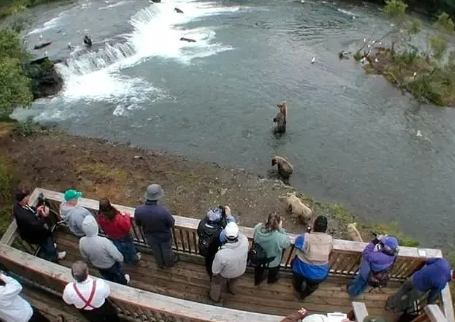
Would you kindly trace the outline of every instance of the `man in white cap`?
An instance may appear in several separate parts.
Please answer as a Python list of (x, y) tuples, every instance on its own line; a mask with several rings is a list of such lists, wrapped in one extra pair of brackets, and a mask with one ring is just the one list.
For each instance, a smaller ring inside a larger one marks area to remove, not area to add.
[(158, 204), (158, 200), (164, 196), (164, 192), (161, 186), (157, 184), (153, 184), (147, 187), (145, 195), (146, 202), (135, 209), (134, 218), (137, 225), (142, 228), (148, 245), (151, 247), (155, 260), (160, 268), (171, 267), (178, 261), (172, 249), (172, 231), (175, 221), (168, 208), (162, 205)]
[(220, 303), (221, 290), (223, 285), (227, 284), (228, 292), (232, 294), (235, 294), (234, 286), (236, 281), (245, 273), (246, 269), (249, 245), (248, 240), (244, 235), (240, 234), (238, 225), (234, 222), (229, 222), (225, 228), (225, 233), (227, 241), (216, 254), (212, 266), (212, 275), (211, 287), (209, 295), (210, 299), (216, 303)]

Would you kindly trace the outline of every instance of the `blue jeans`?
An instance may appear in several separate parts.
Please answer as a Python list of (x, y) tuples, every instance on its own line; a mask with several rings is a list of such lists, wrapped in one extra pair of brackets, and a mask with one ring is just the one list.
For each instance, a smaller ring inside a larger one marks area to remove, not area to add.
[(113, 243), (116, 247), (122, 254), (124, 258), (124, 263), (137, 263), (138, 261), (137, 252), (131, 236), (128, 236), (120, 239), (112, 240)]
[(113, 266), (107, 269), (102, 269), (98, 268), (100, 275), (105, 279), (109, 281), (125, 285), (127, 285), (127, 281), (125, 277), (125, 273), (123, 269), (123, 266), (118, 262), (116, 262)]
[(365, 291), (368, 286), (368, 282), (366, 280), (362, 278), (360, 274), (359, 273), (347, 288), (348, 293), (351, 297), (355, 297), (360, 295)]
[(50, 261), (56, 262), (58, 258), (58, 256), (56, 248), (54, 247), (54, 243), (51, 237), (48, 237), (44, 243), (40, 245), (40, 250), (38, 254), (38, 258), (39, 257), (46, 259)]

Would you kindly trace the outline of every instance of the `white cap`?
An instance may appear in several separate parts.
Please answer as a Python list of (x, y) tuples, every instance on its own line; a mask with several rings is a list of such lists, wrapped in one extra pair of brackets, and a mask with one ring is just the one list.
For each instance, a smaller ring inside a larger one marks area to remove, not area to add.
[(311, 314), (313, 315), (309, 315), (302, 320), (302, 322), (328, 322), (329, 320), (329, 319), (326, 315), (318, 314)]
[(226, 225), (225, 229), (226, 237), (229, 239), (234, 239), (238, 237), (239, 233), (239, 229), (238, 225), (234, 222), (230, 222)]

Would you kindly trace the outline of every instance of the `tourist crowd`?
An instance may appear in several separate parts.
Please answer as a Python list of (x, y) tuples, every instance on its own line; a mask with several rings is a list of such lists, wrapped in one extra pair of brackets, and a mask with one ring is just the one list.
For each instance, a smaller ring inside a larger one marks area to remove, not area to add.
[[(79, 240), (80, 253), (85, 261), (74, 261), (71, 271), (75, 281), (66, 285), (62, 299), (68, 304), (73, 305), (90, 321), (119, 321), (116, 310), (108, 299), (110, 292), (109, 284), (102, 279), (126, 285), (130, 282), (130, 276), (125, 273), (123, 263), (137, 264), (141, 259), (131, 236), (132, 220), (141, 229), (158, 266), (163, 269), (173, 267), (180, 259), (172, 249), (173, 241), (172, 231), (175, 221), (168, 208), (158, 202), (165, 193), (159, 184), (151, 184), (145, 192), (145, 203), (136, 208), (133, 220), (128, 214), (122, 213), (113, 206), (108, 199), (99, 200), (99, 212), (95, 215), (77, 203), (83, 193), (70, 189), (64, 193), (64, 201), (60, 206), (60, 217)], [(257, 286), (265, 280), (269, 283), (279, 282), (279, 273), (284, 251), (291, 246), (291, 241), (282, 226), (282, 218), (274, 213), (270, 214), (265, 223), (259, 223), (254, 228), (253, 244), (250, 248), (247, 237), (241, 233), (229, 206), (220, 206), (208, 210), (197, 229), (199, 254), (205, 258), (205, 266), (211, 282), (209, 297), (214, 303), (222, 302), (222, 290), (225, 285), (229, 293), (236, 295), (236, 283), (245, 273), (248, 265), (254, 266), (254, 282)], [(296, 256), (292, 259), (293, 287), (295, 296), (302, 301), (317, 290), (319, 285), (327, 279), (330, 268), (329, 260), (333, 246), (333, 237), (327, 233), (328, 222), (326, 216), (319, 216), (314, 220), (312, 229), (299, 235), (294, 242)], [(415, 301), (428, 292), (427, 303), (433, 303), (442, 289), (454, 278), (453, 271), (445, 258), (435, 258), (429, 260), (406, 281), (398, 291), (387, 300), (386, 310), (401, 313), (409, 311)], [(29, 205), (30, 191), (20, 190), (15, 197), (14, 213), (20, 237), (27, 242), (40, 247), (39, 257), (56, 262), (65, 258), (66, 252), (57, 252), (57, 244), (53, 242), (49, 207), (44, 202), (36, 207)], [(364, 248), (358, 274), (347, 286), (346, 290), (351, 297), (358, 297), (369, 287), (377, 288), (386, 287), (399, 250), (398, 240), (391, 236), (377, 236)], [(22, 288), (18, 282), (4, 274), (0, 274), (0, 319), (7, 322), (49, 321), (19, 295)], [(282, 321), (312, 320), (300, 311), (287, 317)], [(96, 268), (103, 279), (90, 278), (87, 263)], [(106, 237), (99, 236), (100, 227)]]

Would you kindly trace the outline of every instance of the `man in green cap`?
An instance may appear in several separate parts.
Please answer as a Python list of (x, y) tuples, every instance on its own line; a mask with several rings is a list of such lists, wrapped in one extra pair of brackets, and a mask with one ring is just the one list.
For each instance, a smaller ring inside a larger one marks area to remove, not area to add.
[(69, 228), (74, 235), (79, 238), (83, 237), (85, 235), (82, 229), (82, 223), (85, 217), (93, 214), (85, 208), (81, 206), (77, 205), (79, 197), (82, 197), (82, 193), (72, 189), (68, 189), (64, 194), (65, 203), (64, 201), (60, 207), (60, 215), (67, 224)]

